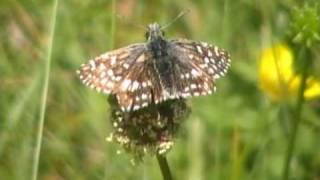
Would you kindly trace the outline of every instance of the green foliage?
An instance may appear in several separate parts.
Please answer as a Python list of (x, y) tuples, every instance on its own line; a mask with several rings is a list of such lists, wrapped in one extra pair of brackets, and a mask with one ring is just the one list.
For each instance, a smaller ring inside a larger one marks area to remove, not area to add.
[[(193, 98), (188, 101), (192, 108), (191, 118), (185, 121), (172, 149), (167, 156), (172, 173), (176, 179), (266, 179), (281, 179), (288, 141), (288, 132), (292, 128), (287, 111), (292, 104), (277, 104), (269, 101), (259, 89), (257, 66), (261, 49), (283, 40), (287, 31), (291, 28), (296, 40), (309, 46), (319, 39), (319, 6), (305, 5), (293, 13), (294, 25), (290, 26), (291, 9), (299, 5), (292, 1), (251, 1), (193, 0), (179, 1), (114, 0), (115, 10), (110, 0), (72, 0), (64, 1), (60, 0), (57, 12), (55, 34), (53, 41), (49, 85), (38, 174), (40, 179), (162, 179), (155, 157), (147, 157), (143, 163), (134, 166), (130, 163), (131, 155), (123, 153), (119, 145), (106, 142), (106, 138), (112, 130), (106, 96), (95, 92), (81, 84), (75, 72), (80, 65), (100, 53), (132, 43), (144, 41), (144, 29), (137, 27), (155, 21), (164, 24), (172, 19), (183, 10), (190, 9), (190, 13), (166, 29), (167, 38), (181, 37), (209, 42), (224, 48), (231, 53), (232, 65), (229, 73), (217, 82), (218, 92), (210, 96)], [(44, 81), (44, 72), (49, 42), (53, 1), (4, 0), (0, 2), (0, 157), (0, 179), (30, 179), (31, 175), (39, 120), (39, 110)], [(320, 177), (319, 139), (320, 125), (319, 99), (307, 102), (302, 112), (302, 118), (290, 167), (291, 177), (298, 179), (316, 179)], [(319, 61), (319, 52), (314, 50), (314, 59)], [(320, 63), (314, 63), (314, 69), (320, 69)], [(120, 155), (116, 154), (120, 148)]]
[(319, 43), (320, 39), (320, 12), (319, 5), (317, 4), (310, 6), (312, 5), (305, 4), (304, 7), (300, 8), (295, 8), (293, 12), (292, 23), (292, 27), (293, 41), (296, 43), (304, 44), (305, 46), (310, 47), (315, 43)]

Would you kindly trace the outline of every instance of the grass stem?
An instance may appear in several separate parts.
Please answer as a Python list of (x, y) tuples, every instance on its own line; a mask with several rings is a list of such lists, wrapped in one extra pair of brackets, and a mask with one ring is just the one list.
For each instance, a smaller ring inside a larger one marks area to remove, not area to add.
[(45, 118), (46, 106), (48, 91), (50, 75), (50, 69), (52, 50), (56, 20), (58, 4), (58, 0), (54, 1), (53, 9), (53, 13), (50, 21), (51, 25), (49, 35), (49, 40), (46, 59), (45, 60), (44, 81), (41, 98), (41, 100), (39, 120), (36, 137), (36, 142), (34, 154), (33, 158), (32, 171), (32, 180), (36, 180), (38, 176), (38, 174), (40, 155), (42, 142), (43, 132), (44, 122)]
[(282, 180), (288, 180), (290, 175), (290, 166), (296, 142), (296, 140), (301, 119), (302, 110), (305, 99), (304, 98), (304, 91), (306, 87), (306, 82), (308, 75), (308, 70), (310, 63), (308, 62), (308, 58), (306, 58), (306, 52), (307, 50), (305, 46), (304, 48), (302, 48), (300, 53), (299, 60), (302, 60), (302, 78), (301, 83), (299, 88), (297, 102), (293, 117), (293, 124), (292, 129), (289, 135), (289, 139), (284, 165), (283, 176)]

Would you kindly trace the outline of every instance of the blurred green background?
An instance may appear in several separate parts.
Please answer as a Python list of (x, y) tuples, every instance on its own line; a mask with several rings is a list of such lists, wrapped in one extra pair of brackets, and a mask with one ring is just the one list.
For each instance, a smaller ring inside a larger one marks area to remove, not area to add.
[[(306, 2), (289, 0), (280, 1), (248, 0), (233, 1), (229, 0), (183, 0), (172, 1), (122, 0), (115, 1), (105, 0), (60, 0), (58, 4), (52, 51), (49, 83), (38, 175), (39, 179), (50, 180), (75, 179), (162, 179), (155, 157), (146, 156), (144, 163), (133, 166), (130, 161), (132, 156), (126, 153), (118, 154), (119, 145), (104, 141), (112, 130), (108, 117), (107, 96), (95, 92), (81, 84), (75, 72), (87, 60), (113, 48), (121, 47), (132, 43), (144, 41), (144, 29), (138, 28), (152, 22), (167, 23), (183, 10), (190, 9), (189, 13), (166, 29), (167, 38), (185, 38), (204, 41), (215, 44), (230, 52), (232, 59), (232, 66), (226, 77), (220, 79), (217, 84), (218, 90), (214, 95), (189, 99), (192, 110), (190, 118), (184, 123), (172, 149), (167, 156), (172, 171), (176, 179), (188, 179), (192, 180), (211, 179), (221, 180), (228, 179), (257, 179), (262, 180), (281, 179), (287, 152), (288, 136), (292, 123), (291, 118), (286, 118), (290, 112), (290, 108), (295, 106), (294, 102), (272, 102), (259, 87), (258, 68), (260, 52), (276, 43), (286, 41), (290, 25), (290, 11), (295, 6), (301, 7)], [(36, 139), (39, 126), (41, 100), (45, 79), (45, 70), (54, 1), (2, 0), (0, 4), (0, 179), (31, 179), (35, 153)], [(303, 180), (320, 180), (320, 120), (320, 99), (313, 99), (304, 105), (303, 118), (297, 136), (296, 146), (290, 168), (292, 179)]]

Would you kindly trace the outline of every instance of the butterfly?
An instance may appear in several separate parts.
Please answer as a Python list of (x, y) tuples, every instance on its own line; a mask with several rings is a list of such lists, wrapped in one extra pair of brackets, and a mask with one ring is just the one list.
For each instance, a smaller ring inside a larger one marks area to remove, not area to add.
[(147, 26), (146, 37), (147, 41), (144, 43), (139, 43), (107, 52), (90, 60), (87, 64), (82, 64), (80, 69), (77, 72), (82, 82), (86, 85), (100, 92), (115, 95), (122, 111), (128, 112), (137, 110), (152, 104), (158, 104), (167, 100), (174, 99), (187, 98), (193, 96), (201, 96), (210, 94), (216, 90), (216, 80), (225, 75), (229, 69), (231, 61), (229, 53), (218, 47), (205, 42), (195, 41), (184, 39), (167, 40), (161, 27), (158, 23), (152, 23)]

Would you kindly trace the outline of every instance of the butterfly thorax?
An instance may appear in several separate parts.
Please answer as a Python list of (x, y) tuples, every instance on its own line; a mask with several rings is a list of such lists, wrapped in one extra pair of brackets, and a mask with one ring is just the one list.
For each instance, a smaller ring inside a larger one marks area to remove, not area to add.
[(148, 48), (152, 54), (155, 60), (160, 60), (164, 57), (168, 55), (167, 52), (168, 47), (168, 43), (164, 38), (164, 34), (159, 25), (160, 24), (155, 23), (148, 25), (148, 30), (146, 34), (146, 37), (148, 41)]

